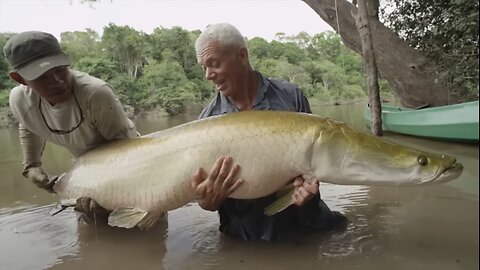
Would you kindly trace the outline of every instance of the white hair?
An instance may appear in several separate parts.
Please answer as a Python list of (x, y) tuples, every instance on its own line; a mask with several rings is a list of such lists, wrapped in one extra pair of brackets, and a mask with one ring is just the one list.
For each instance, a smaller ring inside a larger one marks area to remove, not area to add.
[(219, 23), (217, 24), (212, 24), (208, 25), (206, 29), (200, 34), (195, 43), (195, 49), (197, 54), (202, 52), (205, 47), (209, 44), (213, 42), (218, 42), (220, 46), (230, 48), (246, 48), (246, 44), (245, 39), (238, 29), (232, 25), (227, 23)]

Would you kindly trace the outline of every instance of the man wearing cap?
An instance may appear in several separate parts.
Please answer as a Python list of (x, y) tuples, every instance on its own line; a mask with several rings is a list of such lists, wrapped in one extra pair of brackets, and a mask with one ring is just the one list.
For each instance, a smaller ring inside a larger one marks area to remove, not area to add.
[[(127, 117), (119, 100), (116, 96), (111, 86), (101, 80), (78, 71), (70, 69), (71, 62), (63, 51), (57, 39), (51, 34), (37, 31), (29, 31), (15, 35), (7, 41), (3, 51), (6, 58), (13, 70), (9, 73), (13, 80), (17, 81), (20, 85), (12, 89), (9, 99), (10, 108), (14, 116), (19, 121), (19, 134), (20, 142), (23, 152), (23, 175), (39, 186), (51, 192), (54, 181), (54, 177), (49, 177), (42, 167), (41, 159), (46, 141), (60, 145), (68, 149), (75, 157), (88, 150), (112, 140), (139, 136), (131, 120)], [(87, 198), (81, 198), (77, 203), (77, 210), (88, 212), (98, 206), (94, 201)]]

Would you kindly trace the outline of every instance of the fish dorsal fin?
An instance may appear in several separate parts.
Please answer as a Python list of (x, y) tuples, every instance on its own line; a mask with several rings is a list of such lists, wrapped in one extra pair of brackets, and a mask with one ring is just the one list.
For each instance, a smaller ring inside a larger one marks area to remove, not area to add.
[(276, 200), (265, 208), (264, 213), (265, 215), (270, 216), (282, 211), (288, 207), (289, 206), (293, 204), (292, 199), (292, 197), (294, 193), (295, 188), (292, 184), (288, 189), (288, 190), (284, 189), (281, 191), (282, 195)]
[(108, 219), (108, 225), (125, 228), (131, 228), (135, 226), (142, 221), (145, 216), (147, 216), (148, 212), (137, 208), (121, 208), (113, 210)]

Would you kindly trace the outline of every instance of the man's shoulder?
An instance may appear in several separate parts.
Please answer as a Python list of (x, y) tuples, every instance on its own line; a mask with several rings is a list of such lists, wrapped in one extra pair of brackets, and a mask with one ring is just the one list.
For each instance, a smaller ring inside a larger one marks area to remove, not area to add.
[(219, 113), (215, 113), (215, 111), (219, 110), (221, 107), (221, 102), (220, 95), (218, 94), (213, 98), (212, 98), (208, 104), (204, 107), (198, 118), (199, 119), (200, 119), (212, 116)]
[(269, 87), (273, 88), (276, 90), (282, 91), (284, 93), (290, 95), (294, 94), (298, 94), (300, 92), (299, 89), (298, 85), (295, 84), (285, 80), (273, 78), (271, 78), (269, 79), (270, 83)]
[(28, 87), (24, 85), (18, 85), (11, 90), (9, 96), (9, 100), (10, 106), (14, 106), (19, 105), (27, 106), (31, 104), (35, 99), (36, 97), (38, 100), (38, 96)]
[(265, 97), (271, 101), (271, 105), (276, 108), (280, 108), (294, 111), (311, 113), (311, 111), (308, 100), (300, 89), (299, 86), (291, 82), (284, 80), (272, 78), (273, 79), (265, 79), (267, 82), (267, 89), (265, 93)]
[(26, 86), (22, 85), (18, 85), (11, 90), (9, 96), (9, 105), (10, 109), (14, 116), (18, 121), (23, 123), (27, 119), (33, 119), (31, 113), (32, 108), (38, 104), (39, 96), (30, 88)]
[(107, 90), (111, 90), (111, 86), (106, 82), (105, 81), (95, 77), (83, 72), (75, 70), (71, 70), (72, 72), (76, 86), (81, 89), (86, 91)]
[(111, 97), (113, 93), (112, 87), (106, 82), (100, 79), (83, 72), (75, 70), (72, 70), (72, 74), (74, 78), (76, 87), (80, 95), (84, 95), (88, 98), (96, 97), (94, 98), (103, 98), (101, 97), (107, 98)]

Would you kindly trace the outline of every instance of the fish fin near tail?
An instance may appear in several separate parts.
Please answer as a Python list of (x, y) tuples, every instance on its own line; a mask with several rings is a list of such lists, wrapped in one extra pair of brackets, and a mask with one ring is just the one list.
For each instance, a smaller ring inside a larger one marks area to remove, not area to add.
[(143, 230), (147, 230), (154, 226), (161, 217), (166, 216), (166, 212), (148, 212), (146, 216), (137, 224), (138, 227)]
[(143, 230), (147, 230), (156, 224), (159, 218), (165, 215), (165, 212), (149, 212), (136, 208), (121, 208), (113, 210), (108, 219), (108, 225), (125, 228), (132, 228), (136, 226)]
[(120, 208), (115, 210), (111, 212), (108, 218), (108, 225), (125, 228), (132, 228), (138, 224), (147, 216), (148, 212), (137, 208)]
[(70, 207), (75, 207), (76, 205), (76, 199), (70, 199), (66, 200), (63, 200), (55, 204), (54, 206), (49, 212), (50, 215), (53, 216), (65, 210)]
[(288, 191), (282, 190), (282, 195), (276, 200), (272, 203), (266, 207), (265, 206), (264, 214), (268, 216), (271, 216), (286, 209), (287, 207), (293, 204), (292, 199), (292, 197), (294, 193), (295, 188), (291, 187)]

